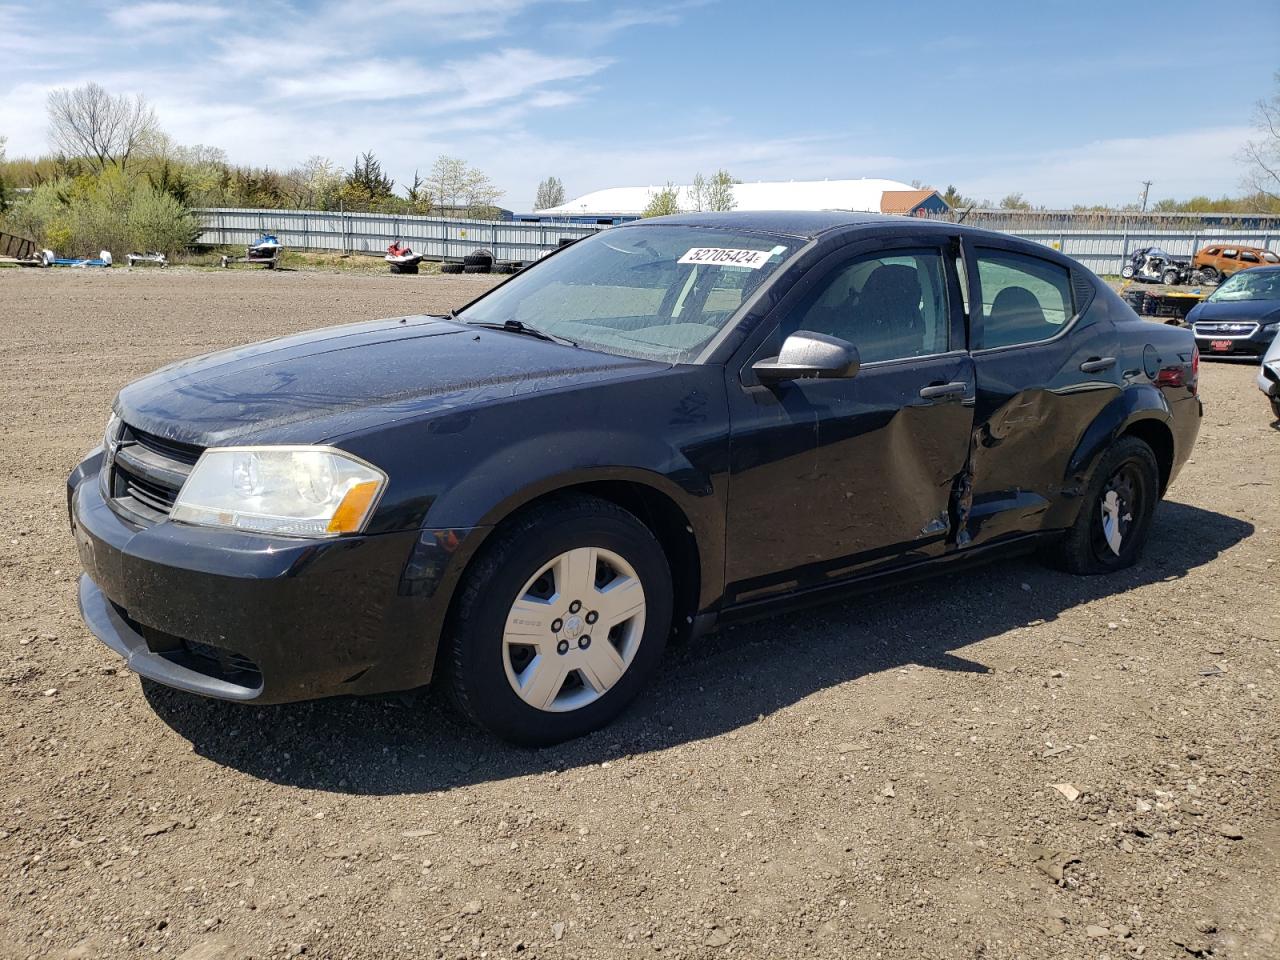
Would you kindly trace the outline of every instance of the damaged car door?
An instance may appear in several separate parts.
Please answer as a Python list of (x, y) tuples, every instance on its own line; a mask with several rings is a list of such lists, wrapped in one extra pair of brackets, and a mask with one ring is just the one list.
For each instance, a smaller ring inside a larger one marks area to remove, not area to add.
[(1086, 429), (1121, 391), (1123, 376), (1118, 332), (1102, 310), (1090, 310), (1092, 284), (1073, 283), (1072, 272), (1063, 264), (985, 238), (980, 244), (965, 240), (964, 253), (973, 300), (970, 322), (978, 385), (972, 467), (972, 504), (966, 507), (964, 538), (974, 545), (1043, 528), (1047, 512), (1061, 499), (1070, 459)]
[[(964, 474), (972, 427), (976, 374), (966, 346), (958, 281), (947, 260), (950, 241), (944, 234), (914, 235), (909, 240), (880, 239), (850, 245), (830, 255), (806, 273), (769, 316), (775, 328), (738, 369), (730, 369), (731, 458), (727, 530), (726, 599), (730, 605), (828, 585), (880, 567), (939, 555), (955, 544), (955, 490)], [(798, 331), (816, 332), (854, 345), (861, 364), (852, 377), (760, 381), (751, 366), (778, 355), (786, 337)]]

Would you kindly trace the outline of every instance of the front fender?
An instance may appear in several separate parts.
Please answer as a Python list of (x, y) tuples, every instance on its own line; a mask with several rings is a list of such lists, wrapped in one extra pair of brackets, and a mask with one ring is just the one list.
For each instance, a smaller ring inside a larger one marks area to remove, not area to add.
[(602, 482), (625, 483), (643, 487), (666, 498), (683, 514), (698, 546), (700, 577), (700, 607), (714, 601), (722, 588), (725, 503), (723, 477), (713, 467), (719, 458), (710, 455), (706, 464), (695, 464), (684, 451), (654, 436), (576, 429), (571, 433), (534, 436), (498, 451), (473, 466), (433, 502), (423, 525), (428, 529), (479, 528), (486, 536), (496, 525), (522, 507), (557, 491)]
[(1085, 489), (1099, 461), (1107, 449), (1124, 433), (1137, 422), (1145, 420), (1157, 421), (1172, 432), (1173, 417), (1163, 392), (1149, 382), (1129, 385), (1102, 409), (1086, 429), (1069, 460), (1063, 479), (1062, 497), (1051, 512), (1054, 516), (1045, 524), (1049, 529), (1069, 526), (1075, 521)]

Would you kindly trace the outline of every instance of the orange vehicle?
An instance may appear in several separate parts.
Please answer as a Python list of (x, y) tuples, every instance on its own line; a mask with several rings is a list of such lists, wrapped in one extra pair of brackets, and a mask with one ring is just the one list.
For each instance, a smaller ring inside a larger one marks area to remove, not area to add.
[(1280, 256), (1263, 248), (1223, 244), (1214, 244), (1203, 248), (1196, 252), (1193, 259), (1193, 269), (1198, 270), (1205, 282), (1213, 283), (1218, 282), (1243, 269), (1255, 266), (1280, 264)]

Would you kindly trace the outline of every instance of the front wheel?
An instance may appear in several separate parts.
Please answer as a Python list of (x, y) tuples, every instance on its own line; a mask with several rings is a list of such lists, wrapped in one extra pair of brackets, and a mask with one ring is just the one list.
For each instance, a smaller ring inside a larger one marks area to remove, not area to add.
[(1162, 282), (1167, 285), (1177, 285), (1180, 280), (1180, 274), (1178, 270), (1174, 269), (1167, 269), (1162, 275)]
[(1086, 490), (1078, 517), (1062, 538), (1045, 556), (1050, 564), (1076, 574), (1088, 575), (1112, 572), (1133, 565), (1140, 557), (1150, 532), (1155, 504), (1159, 496), (1159, 468), (1152, 450), (1145, 442), (1133, 437), (1124, 437), (1112, 445), (1103, 456)]
[(577, 495), (535, 506), (494, 536), (465, 579), (447, 640), (445, 669), (454, 701), (467, 717), (498, 736), (523, 746), (544, 746), (581, 736), (608, 723), (635, 697), (659, 664), (672, 622), (672, 584), (666, 556), (651, 532), (634, 516), (611, 502)]
[(1134, 266), (1130, 264), (1123, 265), (1120, 276), (1124, 279), (1132, 279), (1135, 274), (1135, 270)]
[(1278, 421), (1280, 421), (1280, 396), (1274, 396), (1270, 398), (1270, 403), (1273, 414)]
[(1216, 268), (1209, 266), (1199, 268), (1203, 283), (1210, 285), (1221, 283), (1221, 276)]

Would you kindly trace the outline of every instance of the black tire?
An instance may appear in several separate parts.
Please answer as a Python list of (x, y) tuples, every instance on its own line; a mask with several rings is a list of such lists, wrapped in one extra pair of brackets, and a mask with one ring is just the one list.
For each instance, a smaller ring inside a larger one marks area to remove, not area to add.
[[(442, 669), (453, 700), (462, 714), (484, 729), (512, 743), (530, 747), (547, 746), (584, 735), (609, 723), (641, 690), (659, 665), (671, 625), (673, 597), (670, 571), (665, 554), (650, 530), (629, 512), (608, 501), (586, 496), (567, 496), (542, 503), (517, 516), (484, 547), (461, 584), (442, 651)], [(577, 709), (555, 712), (539, 709), (523, 701), (507, 678), (503, 633), (510, 608), (529, 578), (561, 554), (582, 546), (595, 546), (614, 552), (632, 566), (644, 590), (645, 622), (634, 657), (616, 683), (592, 702)]]
[(1210, 266), (1199, 268), (1203, 283), (1208, 284), (1216, 284), (1221, 282), (1221, 277), (1217, 269)]
[(465, 266), (485, 266), (492, 267), (494, 260), (492, 254), (485, 250), (481, 250), (464, 256), (462, 261)]
[[(1086, 489), (1078, 517), (1062, 538), (1043, 554), (1043, 559), (1052, 566), (1080, 575), (1109, 573), (1132, 566), (1140, 558), (1150, 531), (1155, 505), (1160, 495), (1159, 469), (1154, 453), (1146, 443), (1134, 437), (1122, 437), (1111, 446), (1102, 457)], [(1118, 554), (1107, 542), (1103, 516), (1103, 505), (1110, 490), (1117, 490), (1122, 537)]]
[(1163, 283), (1167, 285), (1178, 285), (1180, 278), (1180, 272), (1176, 269), (1166, 269), (1163, 273), (1161, 277)]
[(442, 262), (440, 265), (440, 273), (445, 274), (461, 274), (464, 269), (463, 263), (453, 262)]
[(1135, 274), (1135, 269), (1132, 264), (1125, 264), (1122, 268), (1120, 275), (1124, 279), (1132, 279)]
[(487, 263), (483, 264), (463, 264), (462, 273), (471, 274), (487, 274), (491, 272), (491, 265)]
[(1274, 397), (1270, 397), (1270, 403), (1273, 414), (1278, 422), (1280, 419), (1280, 397), (1272, 396)]

